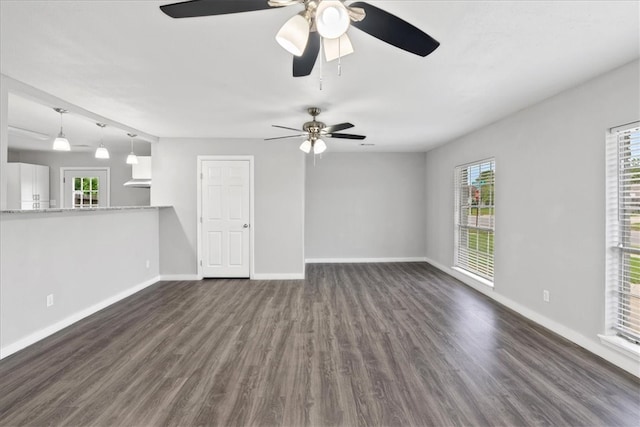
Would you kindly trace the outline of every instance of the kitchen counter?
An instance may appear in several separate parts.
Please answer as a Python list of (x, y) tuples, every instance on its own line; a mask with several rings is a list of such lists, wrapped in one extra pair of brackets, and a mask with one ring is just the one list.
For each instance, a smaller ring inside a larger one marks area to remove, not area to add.
[(134, 210), (163, 209), (162, 208), (170, 208), (172, 206), (121, 206), (117, 207), (106, 207), (84, 208), (54, 208), (34, 210), (20, 210), (16, 209), (12, 210), (4, 210), (0, 211), (0, 214), (36, 214), (59, 213), (70, 213), (93, 212), (111, 211)]

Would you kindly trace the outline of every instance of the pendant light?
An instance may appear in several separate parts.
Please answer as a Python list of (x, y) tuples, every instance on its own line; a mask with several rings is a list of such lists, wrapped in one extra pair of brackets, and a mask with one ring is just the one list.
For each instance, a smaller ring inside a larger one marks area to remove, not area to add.
[(63, 132), (63, 127), (62, 118), (63, 114), (67, 113), (68, 111), (61, 108), (52, 108), (60, 114), (60, 131), (58, 135), (55, 139), (53, 143), (53, 150), (58, 151), (70, 151), (70, 144), (68, 140), (65, 136)]
[(129, 164), (138, 164), (138, 159), (134, 152), (133, 145), (133, 140), (137, 135), (135, 134), (130, 133), (126, 134), (131, 138), (131, 151), (129, 155), (127, 156), (126, 163)]
[(110, 158), (109, 153), (103, 142), (104, 136), (104, 129), (106, 126), (106, 124), (100, 123), (96, 123), (97, 127), (98, 126), (102, 129), (101, 134), (101, 141), (99, 146), (96, 150), (95, 154), (95, 158), (100, 159), (108, 159)]

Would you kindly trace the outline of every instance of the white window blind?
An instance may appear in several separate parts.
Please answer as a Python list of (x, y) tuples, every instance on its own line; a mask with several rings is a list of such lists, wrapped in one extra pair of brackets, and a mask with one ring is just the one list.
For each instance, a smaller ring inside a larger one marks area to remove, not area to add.
[(609, 281), (608, 306), (613, 308), (609, 313), (610, 325), (620, 335), (632, 341), (640, 343), (640, 128), (637, 127), (613, 133), (608, 140), (608, 161), (609, 167), (607, 188), (608, 198), (608, 233), (610, 250), (607, 262)]
[(493, 158), (475, 163), (459, 166), (455, 170), (455, 213), (456, 217), (455, 240), (455, 266), (480, 276), (493, 282), (494, 268), (495, 189), (495, 162)]

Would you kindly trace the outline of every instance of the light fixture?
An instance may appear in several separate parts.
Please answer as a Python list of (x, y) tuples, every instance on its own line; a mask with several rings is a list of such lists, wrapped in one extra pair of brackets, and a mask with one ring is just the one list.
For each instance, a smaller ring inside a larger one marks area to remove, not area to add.
[(109, 153), (103, 142), (104, 133), (104, 129), (106, 126), (106, 124), (100, 123), (96, 123), (96, 125), (100, 127), (102, 129), (101, 134), (101, 138), (99, 147), (96, 150), (95, 154), (95, 158), (100, 159), (108, 159), (110, 158)]
[(53, 150), (60, 151), (70, 151), (70, 144), (63, 132), (63, 127), (62, 118), (63, 114), (67, 113), (69, 111), (59, 108), (52, 108), (60, 114), (60, 131), (58, 135), (55, 139), (53, 143)]
[(313, 148), (314, 154), (320, 154), (326, 151), (327, 147), (324, 141), (323, 140), (318, 138), (315, 142), (314, 141)]
[(327, 39), (323, 40), (324, 52), (327, 63), (350, 54), (354, 52), (352, 44), (347, 34), (346, 33), (338, 38), (334, 39)]
[(341, 37), (348, 30), (350, 23), (350, 18), (348, 10), (341, 1), (333, 0), (322, 0), (316, 10), (315, 17), (315, 21), (318, 33), (323, 37), (327, 39), (335, 39)]
[(129, 155), (127, 156), (126, 163), (129, 164), (138, 164), (138, 159), (134, 152), (133, 145), (133, 140), (137, 135), (135, 134), (130, 133), (126, 134), (131, 138), (131, 151)]
[(307, 154), (310, 153), (312, 146), (312, 144), (310, 140), (306, 140), (299, 146), (300, 150)]
[(309, 20), (305, 19), (304, 12), (302, 14), (298, 14), (289, 19), (281, 28), (275, 37), (277, 42), (287, 51), (296, 56), (301, 56), (305, 50), (308, 40), (310, 28)]

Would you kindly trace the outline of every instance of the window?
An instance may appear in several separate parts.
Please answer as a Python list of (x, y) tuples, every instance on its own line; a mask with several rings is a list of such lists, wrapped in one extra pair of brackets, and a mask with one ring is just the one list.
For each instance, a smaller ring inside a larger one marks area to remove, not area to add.
[(492, 158), (481, 162), (456, 167), (455, 174), (456, 225), (455, 230), (455, 266), (493, 282), (494, 268), (494, 254), (495, 194), (494, 190), (495, 176), (495, 162)]
[(608, 168), (607, 197), (607, 234), (608, 238), (607, 265), (607, 298), (609, 329), (613, 329), (616, 334), (640, 344), (640, 128), (635, 127), (612, 133), (608, 138), (607, 151)]
[(73, 206), (74, 208), (93, 207), (97, 207), (99, 204), (98, 198), (99, 190), (98, 177), (74, 177), (74, 199)]

